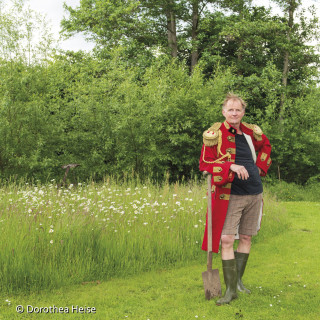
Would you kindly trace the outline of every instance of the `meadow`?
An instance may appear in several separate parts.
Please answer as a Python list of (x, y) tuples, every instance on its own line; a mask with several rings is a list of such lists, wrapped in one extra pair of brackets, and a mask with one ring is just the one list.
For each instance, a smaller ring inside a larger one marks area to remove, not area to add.
[(202, 236), (205, 205), (204, 192), (200, 186), (191, 187), (167, 184), (161, 187), (150, 184), (128, 183), (118, 184), (110, 179), (99, 185), (94, 183), (86, 184), (70, 185), (66, 188), (58, 189), (54, 183), (36, 186), (22, 185), (9, 185), (2, 188), (0, 198), (0, 210), (1, 214), (0, 225), (2, 249), (0, 255), (0, 284), (2, 292), (25, 292), (58, 287), (88, 281), (107, 279), (154, 269), (181, 261), (195, 260), (199, 255), (199, 245)]
[[(57, 188), (55, 181), (45, 185), (9, 184), (1, 188), (0, 197), (0, 228), (2, 249), (0, 253), (0, 287), (2, 292), (12, 293), (21, 292), (32, 292), (43, 289), (51, 289), (83, 282), (108, 279), (125, 276), (169, 266), (183, 265), (187, 262), (202, 259), (201, 245), (205, 221), (206, 201), (206, 188), (204, 184), (196, 182), (170, 185), (166, 183), (161, 186), (148, 182), (143, 184), (138, 182), (130, 181), (121, 184), (110, 178), (98, 185), (94, 183), (71, 185), (65, 188)], [(274, 223), (273, 219), (281, 220), (280, 211), (276, 202), (272, 200), (273, 205), (266, 206), (266, 214), (271, 220), (266, 219), (265, 229), (270, 224), (269, 234), (280, 232), (286, 223)]]
[[(204, 182), (197, 182), (156, 185), (149, 182), (143, 183), (135, 181), (118, 182), (110, 178), (99, 184), (93, 183), (72, 185), (58, 189), (54, 180), (47, 185), (7, 184), (0, 189), (0, 226), (2, 247), (0, 262), (0, 319), (31, 318), (65, 318), (69, 315), (27, 314), (18, 314), (15, 310), (17, 304), (39, 306), (69, 306), (73, 305), (97, 307), (97, 314), (73, 314), (71, 318), (122, 319), (193, 319), (197, 318), (216, 319), (268, 319), (274, 317), (291, 320), (294, 313), (296, 319), (316, 319), (319, 314), (317, 293), (319, 286), (317, 267), (319, 263), (319, 247), (315, 242), (319, 233), (319, 202), (279, 202), (265, 189), (262, 230), (253, 241), (255, 255), (251, 256), (246, 282), (254, 294), (249, 297), (244, 296), (225, 308), (216, 308), (213, 301), (205, 301), (201, 274), (206, 268), (206, 253), (200, 250), (205, 220), (206, 187)], [(214, 256), (214, 266), (219, 268), (222, 283), (221, 261), (219, 255)], [(307, 311), (310, 317), (304, 318)]]

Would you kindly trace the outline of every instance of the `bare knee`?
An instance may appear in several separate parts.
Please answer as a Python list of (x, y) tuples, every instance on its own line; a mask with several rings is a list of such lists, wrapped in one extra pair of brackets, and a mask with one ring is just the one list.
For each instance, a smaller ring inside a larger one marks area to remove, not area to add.
[(251, 248), (251, 238), (253, 237), (246, 235), (241, 235), (240, 233), (240, 239), (239, 244), (237, 250), (239, 252), (245, 253), (249, 253)]
[(252, 236), (246, 235), (240, 235), (240, 242), (246, 243), (247, 244), (251, 244), (251, 240)]
[(234, 236), (232, 235), (222, 235), (221, 238), (221, 245), (222, 249), (228, 249), (233, 248), (234, 240)]

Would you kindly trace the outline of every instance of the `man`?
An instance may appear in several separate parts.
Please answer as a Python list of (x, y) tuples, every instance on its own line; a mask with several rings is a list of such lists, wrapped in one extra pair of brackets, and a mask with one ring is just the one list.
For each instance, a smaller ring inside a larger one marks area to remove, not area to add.
[[(229, 93), (223, 104), (222, 113), (225, 118), (224, 123), (216, 123), (203, 134), (203, 145), (200, 160), (200, 170), (210, 172), (212, 176), (213, 193), (212, 198), (212, 251), (218, 253), (220, 240), (223, 271), (226, 288), (225, 296), (217, 301), (218, 305), (226, 304), (237, 298), (237, 291), (251, 293), (242, 283), (242, 278), (250, 252), (252, 236), (259, 230), (262, 212), (262, 185), (260, 176), (265, 176), (271, 164), (271, 146), (267, 138), (258, 126), (241, 122), (245, 112), (246, 103), (237, 95)], [(207, 224), (201, 249), (207, 250)], [(235, 238), (239, 233), (239, 243), (235, 253), (233, 249)]]

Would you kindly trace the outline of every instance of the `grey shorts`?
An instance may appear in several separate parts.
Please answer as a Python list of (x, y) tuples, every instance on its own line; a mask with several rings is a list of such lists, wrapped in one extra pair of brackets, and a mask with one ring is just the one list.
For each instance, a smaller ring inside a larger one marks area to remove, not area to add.
[(257, 234), (260, 217), (260, 213), (262, 209), (262, 193), (256, 195), (230, 195), (229, 203), (227, 213), (222, 232), (222, 235), (236, 235), (239, 230), (239, 234), (248, 235), (252, 236)]

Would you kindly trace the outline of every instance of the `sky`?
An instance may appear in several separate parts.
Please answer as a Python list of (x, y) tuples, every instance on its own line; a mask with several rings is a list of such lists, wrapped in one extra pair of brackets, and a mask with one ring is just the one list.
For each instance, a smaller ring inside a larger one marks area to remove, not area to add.
[[(27, 2), (32, 9), (41, 13), (47, 16), (47, 21), (51, 24), (52, 28), (51, 30), (55, 38), (55, 39), (59, 39), (60, 26), (60, 22), (64, 16), (68, 16), (67, 15), (63, 8), (63, 3), (65, 2), (73, 7), (79, 6), (80, 0), (28, 0)], [(84, 50), (88, 51), (93, 48), (93, 44), (86, 42), (82, 35), (77, 35), (67, 40), (60, 41), (60, 47), (65, 50)], [(315, 5), (320, 18), (320, 0), (303, 0), (302, 2), (304, 7), (308, 7), (311, 5)], [(253, 0), (253, 4), (259, 5), (272, 6), (276, 13), (277, 9), (271, 0)]]
[[(51, 31), (57, 41), (60, 37), (60, 29), (61, 31), (60, 22), (63, 17), (67, 15), (63, 7), (64, 2), (68, 5), (74, 7), (79, 6), (80, 0), (27, 0), (26, 2), (30, 7), (33, 11), (39, 12), (46, 16), (48, 22), (51, 26)], [(66, 40), (61, 40), (60, 38), (60, 43), (59, 47), (65, 50), (73, 50), (75, 51), (80, 50), (84, 50), (88, 51), (92, 49), (94, 45), (86, 41), (82, 35), (76, 35), (71, 38)]]

